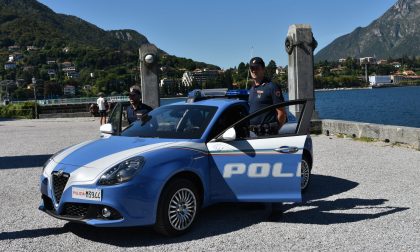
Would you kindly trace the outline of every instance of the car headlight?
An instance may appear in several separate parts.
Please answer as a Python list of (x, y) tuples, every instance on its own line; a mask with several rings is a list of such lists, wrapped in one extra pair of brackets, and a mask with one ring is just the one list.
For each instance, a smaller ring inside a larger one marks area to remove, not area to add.
[(112, 185), (122, 183), (127, 181), (134, 177), (134, 175), (142, 169), (144, 165), (145, 161), (144, 157), (135, 157), (124, 161), (117, 165), (112, 167), (101, 176), (98, 182), (99, 185)]
[(46, 167), (50, 162), (52, 160), (61, 153), (71, 147), (72, 146), (65, 148), (57, 152), (48, 159), (44, 164), (42, 170), (43, 173)]

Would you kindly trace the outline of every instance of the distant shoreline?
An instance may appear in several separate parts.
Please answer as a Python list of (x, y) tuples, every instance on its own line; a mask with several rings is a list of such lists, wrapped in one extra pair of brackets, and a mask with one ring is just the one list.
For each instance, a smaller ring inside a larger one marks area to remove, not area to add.
[(321, 89), (315, 89), (315, 91), (321, 92), (328, 91), (332, 91), (347, 90), (356, 90), (363, 89), (361, 90), (368, 89), (372, 89), (372, 87), (352, 87), (350, 88), (337, 88)]

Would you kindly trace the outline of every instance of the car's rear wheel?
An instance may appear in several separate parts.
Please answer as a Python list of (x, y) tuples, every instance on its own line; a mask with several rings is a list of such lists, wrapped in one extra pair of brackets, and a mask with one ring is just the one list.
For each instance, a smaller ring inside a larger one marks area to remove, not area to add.
[(310, 182), (311, 176), (311, 168), (309, 164), (308, 158), (307, 158), (304, 156), (301, 163), (301, 191), (304, 192), (308, 187)]
[(157, 218), (155, 226), (155, 230), (160, 233), (169, 236), (176, 236), (185, 233), (192, 225), (196, 217), (200, 202), (197, 188), (189, 179), (180, 178), (171, 181), (166, 185), (161, 195), (157, 211)]

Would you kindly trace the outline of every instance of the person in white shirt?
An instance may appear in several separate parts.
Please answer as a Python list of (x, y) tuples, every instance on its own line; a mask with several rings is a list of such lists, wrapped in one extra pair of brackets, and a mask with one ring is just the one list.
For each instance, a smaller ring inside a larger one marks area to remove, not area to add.
[(105, 98), (104, 98), (102, 93), (100, 93), (99, 96), (101, 96), (97, 99), (97, 103), (100, 117), (100, 125), (105, 124), (106, 122), (106, 115), (107, 117), (106, 110), (106, 102)]

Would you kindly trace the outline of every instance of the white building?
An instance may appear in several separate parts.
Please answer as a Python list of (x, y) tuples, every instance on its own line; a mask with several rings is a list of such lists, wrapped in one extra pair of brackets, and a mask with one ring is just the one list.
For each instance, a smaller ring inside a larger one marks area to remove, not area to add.
[(160, 87), (170, 86), (174, 86), (176, 85), (176, 81), (174, 79), (170, 79), (164, 78), (160, 80)]
[(201, 84), (199, 83), (204, 83), (210, 80), (216, 79), (222, 71), (216, 70), (202, 69), (204, 70), (198, 69), (195, 70), (191, 72), (187, 70), (183, 75), (182, 79), (182, 83), (183, 85), (188, 87), (193, 86), (194, 81), (195, 82)]
[(69, 66), (71, 67), (66, 67), (61, 70), (64, 72), (72, 72), (76, 71), (76, 67), (74, 66)]
[(389, 85), (393, 84), (393, 82), (390, 75), (383, 75), (385, 76), (377, 75), (371, 75), (373, 76), (369, 76), (369, 82), (371, 86), (378, 86)]
[(360, 64), (376, 64), (376, 59), (373, 57), (365, 57), (358, 59), (360, 60)]

